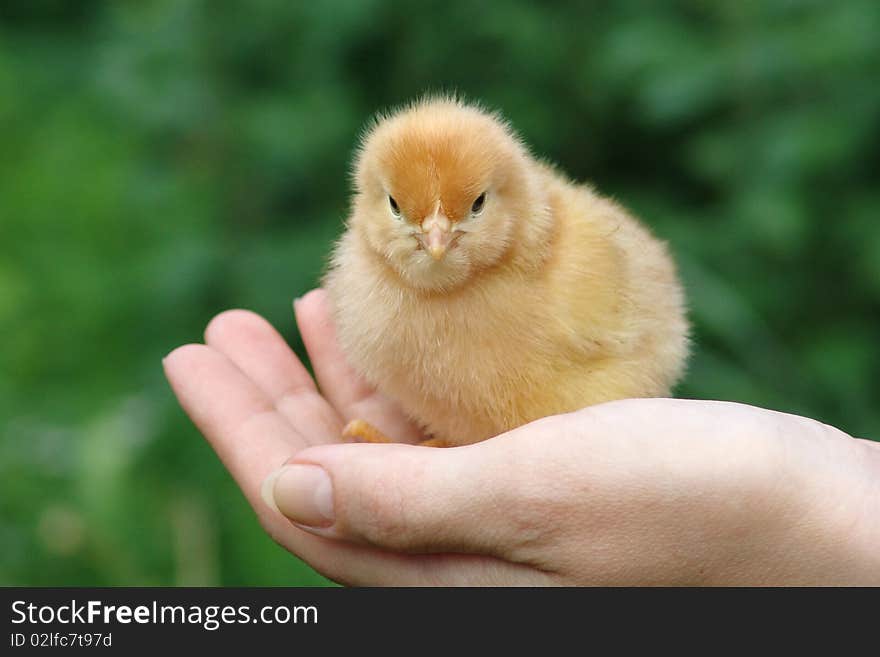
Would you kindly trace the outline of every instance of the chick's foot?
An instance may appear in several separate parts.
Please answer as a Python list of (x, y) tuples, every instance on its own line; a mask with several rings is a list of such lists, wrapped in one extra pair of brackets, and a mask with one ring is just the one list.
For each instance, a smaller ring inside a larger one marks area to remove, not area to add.
[(360, 419), (356, 419), (349, 422), (343, 430), (342, 434), (343, 438), (351, 442), (372, 443), (391, 443), (396, 442), (386, 436), (378, 429), (364, 420)]
[[(349, 422), (343, 430), (342, 437), (349, 442), (370, 443), (394, 443), (400, 441), (395, 441), (388, 437), (374, 426), (362, 419), (356, 419)], [(419, 443), (420, 446), (432, 447), (448, 447), (449, 445), (443, 440), (439, 438), (432, 438)]]

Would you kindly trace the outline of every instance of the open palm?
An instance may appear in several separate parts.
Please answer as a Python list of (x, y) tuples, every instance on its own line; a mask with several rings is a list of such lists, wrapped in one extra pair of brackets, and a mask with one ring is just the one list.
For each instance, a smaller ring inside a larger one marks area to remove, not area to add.
[(396, 406), (358, 379), (338, 348), (326, 295), (318, 289), (296, 303), (297, 320), (317, 377), (317, 384), (277, 332), (263, 319), (246, 311), (230, 311), (215, 318), (205, 331), (206, 344), (181, 346), (165, 359), (166, 374), (182, 405), (232, 473), (269, 534), (283, 546), (337, 582), (371, 585), (482, 584), (866, 584), (880, 581), (877, 553), (880, 456), (877, 443), (855, 439), (815, 420), (729, 402), (668, 399), (624, 399), (538, 420), (483, 442), (445, 450), (406, 444), (338, 444), (345, 422), (360, 417), (403, 442), (417, 443), (424, 438)]
[(266, 530), (276, 541), (331, 578), (351, 584), (420, 584), (428, 582), (469, 582), (479, 578), (488, 563), (477, 563), (462, 555), (406, 555), (319, 537), (305, 532), (262, 501), (261, 486), (267, 476), (307, 447), (340, 442), (345, 422), (360, 417), (402, 442), (417, 443), (425, 438), (397, 406), (360, 379), (346, 361), (337, 343), (326, 292), (316, 289), (294, 303), (296, 317), (318, 384), (283, 339), (267, 321), (250, 311), (230, 310), (212, 319), (205, 332), (205, 344), (189, 344), (174, 350), (164, 361), (166, 376), (185, 411), (211, 444), (241, 488)]

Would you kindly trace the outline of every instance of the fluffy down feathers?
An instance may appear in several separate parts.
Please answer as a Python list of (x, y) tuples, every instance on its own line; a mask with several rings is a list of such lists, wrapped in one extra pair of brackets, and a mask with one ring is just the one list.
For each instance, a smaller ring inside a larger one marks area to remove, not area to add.
[(355, 160), (355, 195), (346, 229), (336, 246), (324, 284), (333, 300), (339, 341), (353, 366), (373, 385), (400, 404), (430, 434), (451, 445), (474, 443), (538, 418), (618, 398), (667, 396), (682, 372), (687, 352), (687, 328), (682, 290), (667, 249), (621, 207), (534, 159), (508, 126), (496, 116), (452, 99), (425, 99), (378, 121), (366, 135)]

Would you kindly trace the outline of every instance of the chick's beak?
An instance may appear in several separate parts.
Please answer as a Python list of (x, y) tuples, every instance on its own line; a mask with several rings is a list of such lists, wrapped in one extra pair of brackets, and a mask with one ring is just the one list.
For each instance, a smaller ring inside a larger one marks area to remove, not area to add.
[(440, 260), (445, 254), (451, 240), (451, 233), (443, 230), (436, 226), (432, 226), (425, 236), (425, 247), (429, 254), (436, 260)]
[(419, 236), (419, 240), (425, 250), (431, 255), (434, 260), (440, 260), (445, 254), (453, 240), (453, 235), (451, 223), (443, 214), (438, 213), (425, 219), (421, 225), (423, 233)]

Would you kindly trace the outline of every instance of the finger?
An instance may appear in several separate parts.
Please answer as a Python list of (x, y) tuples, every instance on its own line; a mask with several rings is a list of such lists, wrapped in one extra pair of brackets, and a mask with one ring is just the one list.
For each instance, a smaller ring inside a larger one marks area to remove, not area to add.
[(448, 583), (491, 582), (490, 575), (500, 584), (503, 566), (489, 564), (488, 570), (476, 562), (458, 567), (448, 562), (430, 567), (413, 557), (388, 553), (370, 547), (330, 540), (309, 534), (293, 525), (272, 507), (267, 506), (260, 495), (261, 484), (267, 474), (291, 456), (297, 439), (293, 430), (277, 412), (261, 390), (256, 387), (225, 356), (204, 345), (186, 345), (169, 354), (164, 361), (166, 375), (182, 406), (209, 441), (239, 485), (266, 529), (278, 542), (336, 581), (360, 585), (422, 585)]
[(181, 405), (218, 454), (249, 500), (262, 506), (259, 489), (265, 477), (282, 463), (306, 445), (305, 440), (283, 419), (263, 392), (258, 388), (225, 356), (208, 346), (192, 344), (181, 347), (169, 354), (163, 361), (166, 375)]
[(310, 445), (339, 441), (343, 422), (330, 405), (321, 397), (311, 376), (278, 332), (262, 317), (246, 310), (229, 310), (215, 317), (206, 328), (205, 339), (208, 345), (225, 355), (264, 392), (278, 410)]
[(304, 451), (271, 476), (266, 488), (278, 508), (287, 518), (319, 535), (364, 543), (396, 551), (416, 553), (458, 552), (484, 554), (516, 561), (527, 559), (532, 550), (552, 533), (554, 503), (558, 488), (546, 483), (545, 471), (540, 466), (540, 429), (528, 432), (527, 441), (516, 440), (512, 434), (474, 445), (442, 450), (414, 446), (354, 444), (316, 447)]
[(331, 314), (330, 302), (325, 290), (317, 289), (310, 292), (294, 303), (296, 318), (320, 388), (324, 396), (344, 420), (363, 419), (397, 441), (414, 443), (424, 439), (424, 435), (395, 404), (382, 395), (366, 382), (352, 369), (339, 346)]
[(512, 563), (486, 556), (467, 554), (437, 554), (413, 555), (384, 551), (372, 547), (323, 538), (295, 530), (299, 532), (297, 554), (323, 575), (341, 584), (356, 586), (546, 586), (560, 583), (549, 574), (525, 565)]

